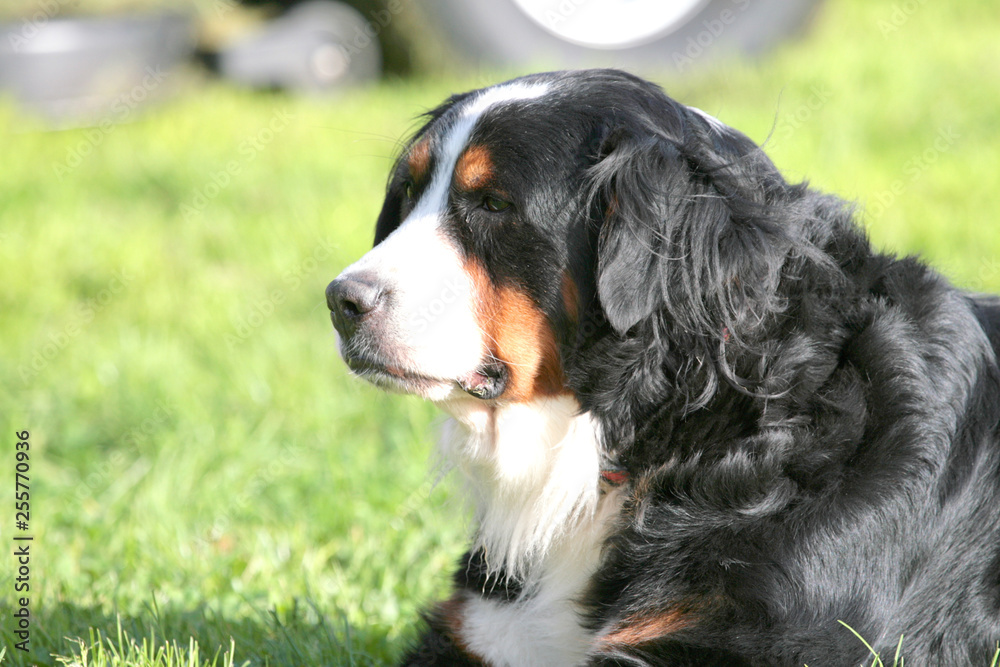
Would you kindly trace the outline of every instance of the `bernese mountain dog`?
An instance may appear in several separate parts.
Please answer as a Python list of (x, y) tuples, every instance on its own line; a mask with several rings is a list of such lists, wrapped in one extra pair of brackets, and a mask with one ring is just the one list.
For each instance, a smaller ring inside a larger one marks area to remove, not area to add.
[(670, 99), (655, 85), (618, 70), (541, 73), (454, 96), (429, 113), (393, 168), (371, 251), (343, 271), (325, 291), (341, 354), (353, 373), (384, 389), (426, 397), (448, 413), (442, 452), (462, 477), (474, 510), (474, 538), (455, 572), (453, 594), (427, 614), (424, 637), (404, 658), (405, 665), (479, 665), (854, 666), (873, 660), (868, 645), (890, 662), (900, 643), (907, 666), (990, 666), (1000, 637), (1000, 300), (959, 290), (921, 261), (875, 251), (843, 200), (785, 180), (758, 145), (712, 116)]

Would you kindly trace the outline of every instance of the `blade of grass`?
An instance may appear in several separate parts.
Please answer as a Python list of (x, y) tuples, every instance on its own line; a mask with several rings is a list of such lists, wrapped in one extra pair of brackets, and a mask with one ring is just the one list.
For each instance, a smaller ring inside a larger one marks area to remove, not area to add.
[(844, 621), (838, 619), (838, 622), (850, 631), (857, 639), (861, 641), (874, 657), (872, 667), (884, 667), (879, 655), (874, 649), (860, 634)]

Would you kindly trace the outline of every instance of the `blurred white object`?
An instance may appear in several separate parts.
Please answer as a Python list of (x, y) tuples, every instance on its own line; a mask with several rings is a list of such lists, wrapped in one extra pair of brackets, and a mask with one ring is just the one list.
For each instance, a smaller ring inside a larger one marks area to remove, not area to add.
[(423, 5), (430, 22), (458, 51), (487, 65), (548, 67), (622, 66), (645, 71), (686, 71), (725, 56), (755, 55), (801, 30), (822, 0), (428, 0)]
[[(554, 3), (548, 0), (514, 0), (515, 4), (539, 25), (558, 37), (582, 46), (598, 48), (623, 48), (642, 44), (675, 30), (710, 0), (592, 0), (576, 3)], [(560, 4), (566, 5), (560, 12)]]

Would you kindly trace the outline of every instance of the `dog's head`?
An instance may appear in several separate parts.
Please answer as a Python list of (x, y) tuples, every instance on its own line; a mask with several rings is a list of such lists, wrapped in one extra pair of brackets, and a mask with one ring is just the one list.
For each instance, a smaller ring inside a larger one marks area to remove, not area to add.
[(382, 387), (417, 394), (436, 401), (523, 402), (542, 396), (573, 394), (588, 409), (588, 398), (603, 392), (627, 392), (631, 374), (646, 372), (671, 381), (686, 368), (727, 362), (726, 350), (753, 340), (757, 329), (782, 307), (777, 290), (781, 269), (796, 244), (793, 218), (809, 217), (794, 207), (796, 187), (788, 186), (754, 142), (704, 113), (672, 101), (653, 85), (618, 71), (596, 70), (533, 75), (451, 98), (431, 113), (396, 163), (376, 229), (375, 247), (328, 285), (327, 296), (343, 357), (355, 373)]

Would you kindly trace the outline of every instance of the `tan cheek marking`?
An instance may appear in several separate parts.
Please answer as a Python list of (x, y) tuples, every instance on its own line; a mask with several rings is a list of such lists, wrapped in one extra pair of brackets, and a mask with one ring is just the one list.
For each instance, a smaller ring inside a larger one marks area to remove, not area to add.
[(496, 343), (495, 355), (509, 365), (511, 376), (510, 384), (504, 396), (515, 401), (527, 401), (534, 397), (559, 394), (565, 391), (554, 335), (546, 317), (538, 309), (530, 298), (518, 291), (505, 286), (498, 291), (497, 307), (492, 335)]
[(622, 645), (631, 646), (643, 644), (662, 638), (691, 626), (693, 618), (679, 609), (672, 609), (665, 613), (654, 616), (632, 618), (623, 622), (618, 629), (603, 637), (599, 641), (602, 649), (609, 649)]
[(410, 149), (407, 162), (411, 177), (415, 181), (421, 181), (425, 179), (428, 173), (430, 164), (430, 143), (428, 139), (422, 139)]
[(493, 161), (488, 149), (480, 145), (474, 145), (467, 148), (457, 161), (454, 174), (456, 184), (460, 189), (469, 190), (484, 186), (492, 180), (494, 172)]
[(508, 384), (501, 398), (517, 402), (525, 402), (539, 396), (550, 396), (567, 393), (554, 333), (546, 317), (529, 296), (510, 286), (495, 287), (482, 266), (474, 260), (468, 260), (465, 267), (474, 285), (475, 300), (478, 305), (478, 322), (484, 334), (487, 349), (498, 359), (506, 364), (510, 373)]

